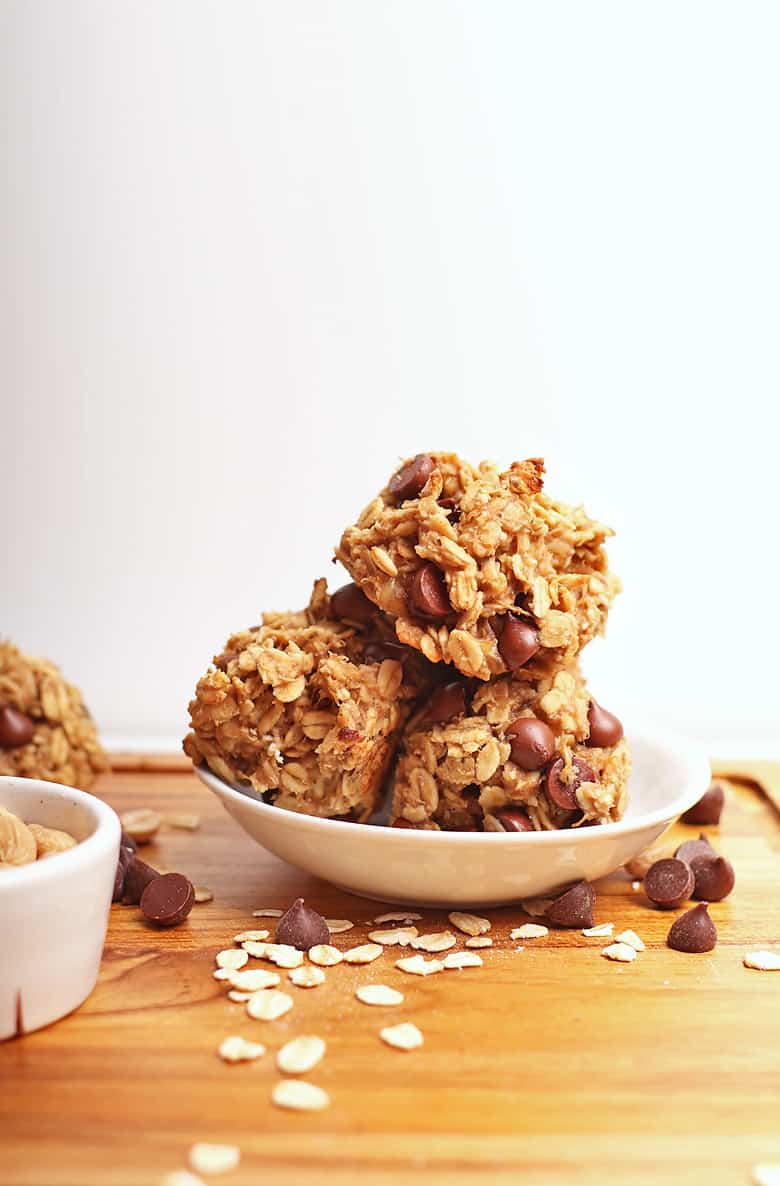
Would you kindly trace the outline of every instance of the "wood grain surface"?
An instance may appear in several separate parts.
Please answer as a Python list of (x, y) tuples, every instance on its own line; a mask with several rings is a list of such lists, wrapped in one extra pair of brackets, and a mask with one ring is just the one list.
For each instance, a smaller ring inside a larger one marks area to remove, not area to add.
[[(140, 806), (199, 813), (203, 822), (196, 832), (165, 829), (143, 855), (160, 869), (180, 869), (215, 895), (175, 931), (157, 932), (144, 925), (136, 908), (114, 906), (99, 985), (82, 1009), (50, 1028), (0, 1045), (0, 1182), (5, 1186), (157, 1186), (168, 1172), (186, 1167), (189, 1146), (198, 1139), (239, 1145), (243, 1154), (239, 1169), (208, 1180), (224, 1186), (396, 1186), (405, 1182), (558, 1184), (749, 1183), (753, 1164), (780, 1161), (780, 973), (758, 973), (741, 966), (745, 951), (780, 944), (780, 819), (755, 787), (732, 784), (720, 829), (708, 829), (713, 843), (735, 863), (738, 884), (731, 898), (710, 908), (721, 938), (714, 953), (696, 956), (673, 952), (664, 945), (672, 915), (655, 911), (621, 874), (600, 885), (596, 919), (635, 929), (649, 946), (631, 966), (608, 962), (598, 954), (607, 941), (554, 931), (517, 952), (507, 933), (524, 919), (520, 910), (492, 910), (494, 948), (482, 951), (484, 967), (417, 979), (394, 969), (401, 950), (391, 947), (372, 965), (329, 968), (325, 985), (308, 991), (290, 986), (295, 1008), (275, 1023), (252, 1022), (212, 976), (215, 955), (240, 930), (264, 925), (252, 908), (286, 906), (299, 894), (328, 917), (347, 917), (360, 925), (332, 940), (342, 949), (360, 943), (381, 906), (345, 895), (269, 856), (238, 830), (215, 799), (178, 762), (124, 760), (98, 789), (120, 811)], [(278, 1047), (297, 1034), (318, 1034), (329, 1044), (325, 1059), (307, 1078), (329, 1091), (332, 1106), (320, 1114), (293, 1114), (270, 1103)], [(228, 1067), (214, 1053), (223, 1036), (236, 1033), (264, 1042), (269, 1052), (257, 1062)], [(381, 1026), (411, 1020), (425, 1036), (424, 1048), (406, 1054), (380, 1044)], [(368, 1008), (353, 997), (357, 984), (387, 982), (407, 994), (398, 1009)], [(780, 785), (780, 767), (752, 768), (750, 777)], [(447, 916), (428, 910), (420, 929), (442, 929)], [(667, 847), (699, 830), (677, 825)], [(41, 976), (58, 975), (41, 951)]]

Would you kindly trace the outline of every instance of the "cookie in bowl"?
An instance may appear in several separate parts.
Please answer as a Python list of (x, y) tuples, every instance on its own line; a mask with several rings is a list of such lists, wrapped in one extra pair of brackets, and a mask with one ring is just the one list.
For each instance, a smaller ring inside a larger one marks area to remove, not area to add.
[(299, 613), (266, 613), (262, 625), (234, 633), (200, 681), (190, 706), (191, 728), (183, 747), (196, 766), (204, 763), (225, 782), (247, 786), (278, 807), (319, 816), (366, 821), (377, 808), (387, 770), (412, 702), (425, 685), (427, 664), (419, 655), (400, 646), (375, 609), (353, 585), (328, 595), (325, 580), (318, 580), (307, 608)]
[(577, 667), (562, 668), (551, 666), (547, 675), (535, 678), (523, 673), (500, 677), (485, 684), (459, 679), (436, 689), (410, 719), (405, 729), (396, 772), (391, 817), (394, 826), (450, 830), (543, 831), (619, 821), (627, 806), (630, 753), (619, 720), (593, 700)]
[(342, 536), (335, 554), (367, 597), (393, 620), (398, 640), (419, 650), (429, 661), (453, 664), (463, 675), (485, 680), (520, 669), (543, 672), (549, 658), (561, 665), (571, 662), (592, 638), (603, 631), (608, 609), (620, 585), (608, 566), (605, 541), (613, 532), (578, 508), (550, 498), (543, 490), (544, 462), (536, 457), (515, 463), (503, 471), (489, 461), (473, 467), (452, 453), (425, 453), (406, 461)]

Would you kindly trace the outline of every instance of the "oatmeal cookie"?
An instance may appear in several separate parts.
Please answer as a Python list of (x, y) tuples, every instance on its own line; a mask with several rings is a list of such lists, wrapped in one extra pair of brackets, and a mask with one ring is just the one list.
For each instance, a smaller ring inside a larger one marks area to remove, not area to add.
[(107, 758), (98, 740), (96, 728), (78, 689), (64, 680), (58, 667), (47, 659), (24, 655), (10, 641), (0, 641), (0, 775), (11, 775), (55, 782), (86, 789), (90, 787), (98, 773), (109, 768)]
[(437, 688), (406, 726), (395, 781), (391, 820), (396, 826), (466, 830), (522, 831), (565, 828), (620, 819), (626, 807), (630, 756), (619, 720), (593, 701), (575, 664), (562, 669), (550, 664), (546, 675), (535, 680), (522, 673), (500, 677), (485, 684), (460, 679)]
[(588, 517), (583, 509), (553, 500), (542, 491), (544, 463), (536, 458), (515, 463), (504, 473), (487, 461), (474, 468), (453, 454), (431, 452), (407, 460), (343, 536), (335, 554), (368, 598), (393, 619), (398, 640), (421, 651), (429, 661), (453, 663), (464, 675), (484, 680), (522, 668), (543, 672), (549, 656), (560, 666), (572, 661), (587, 642), (604, 629), (606, 614), (620, 583), (609, 571), (604, 543), (612, 530)]
[(247, 784), (279, 807), (322, 816), (366, 820), (376, 808), (387, 768), (412, 702), (425, 681), (419, 655), (402, 648), (374, 608), (353, 585), (328, 596), (324, 579), (315, 584), (309, 607), (298, 613), (267, 613), (261, 625), (233, 634), (199, 683), (190, 707), (192, 730), (184, 740), (184, 750), (196, 765), (204, 761), (222, 780)]

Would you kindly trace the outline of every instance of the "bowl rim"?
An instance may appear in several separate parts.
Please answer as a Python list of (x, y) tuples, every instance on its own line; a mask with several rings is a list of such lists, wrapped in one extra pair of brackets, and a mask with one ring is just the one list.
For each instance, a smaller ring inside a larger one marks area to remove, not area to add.
[(699, 800), (712, 777), (710, 761), (702, 745), (666, 730), (650, 727), (632, 727), (627, 731), (629, 744), (635, 741), (673, 754), (686, 768), (681, 780), (685, 789), (664, 807), (641, 815), (594, 827), (525, 832), (469, 832), (417, 829), (400, 829), (387, 826), (332, 819), (274, 807), (242, 789), (237, 789), (220, 778), (204, 764), (193, 767), (196, 774), (213, 793), (229, 802), (250, 805), (259, 818), (278, 819), (281, 811), (287, 824), (295, 828), (320, 830), (325, 834), (350, 835), (343, 830), (348, 828), (354, 836), (371, 834), (381, 843), (431, 843), (463, 846), (488, 843), (492, 844), (550, 846), (565, 840), (582, 844), (596, 843), (607, 837), (623, 835), (675, 819)]
[(17, 887), (24, 882), (30, 885), (55, 881), (79, 864), (99, 856), (115, 844), (118, 850), (121, 834), (121, 823), (115, 810), (95, 795), (69, 785), (11, 775), (0, 777), (0, 806), (4, 806), (2, 790), (13, 783), (14, 788), (37, 798), (44, 796), (52, 800), (70, 798), (91, 814), (96, 826), (90, 836), (52, 858), (34, 861), (18, 866), (3, 866), (0, 870), (0, 897), (4, 890)]

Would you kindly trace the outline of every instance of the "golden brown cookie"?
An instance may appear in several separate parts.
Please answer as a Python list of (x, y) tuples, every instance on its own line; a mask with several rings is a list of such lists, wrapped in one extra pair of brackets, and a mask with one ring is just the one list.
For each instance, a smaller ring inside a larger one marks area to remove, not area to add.
[(196, 764), (204, 762), (225, 781), (248, 784), (278, 806), (321, 816), (366, 820), (375, 810), (402, 725), (419, 690), (423, 669), (418, 655), (401, 647), (373, 608), (353, 589), (328, 596), (324, 579), (316, 582), (309, 606), (299, 613), (266, 613), (261, 626), (234, 633), (199, 683), (190, 707), (192, 730), (184, 740), (184, 750)]
[(537, 458), (515, 463), (504, 473), (487, 461), (474, 468), (453, 454), (431, 452), (407, 460), (343, 536), (335, 553), (365, 595), (394, 621), (398, 640), (419, 650), (430, 662), (449, 662), (466, 675), (484, 680), (519, 669), (543, 672), (550, 656), (559, 666), (571, 662), (586, 643), (603, 630), (607, 612), (620, 583), (608, 568), (604, 544), (612, 530), (588, 517), (583, 509), (555, 501), (543, 492), (543, 462)]
[(97, 774), (108, 768), (107, 758), (98, 740), (96, 728), (78, 689), (64, 680), (58, 667), (50, 660), (24, 655), (9, 641), (0, 641), (0, 775), (11, 775), (44, 780), (87, 789), (92, 785)]
[(391, 821), (398, 826), (468, 830), (518, 831), (564, 828), (618, 820), (626, 808), (630, 755), (619, 720), (593, 702), (576, 665), (561, 669), (551, 664), (546, 675), (534, 680), (521, 672), (482, 684), (460, 679), (436, 689), (416, 712), (405, 728), (395, 779)]

